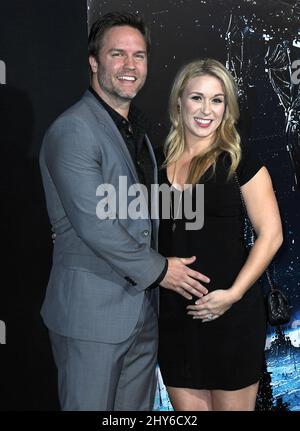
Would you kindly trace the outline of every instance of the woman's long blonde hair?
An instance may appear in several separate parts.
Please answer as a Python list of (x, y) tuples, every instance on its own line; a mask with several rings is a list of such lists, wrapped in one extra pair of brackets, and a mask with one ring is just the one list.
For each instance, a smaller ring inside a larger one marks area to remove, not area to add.
[(211, 165), (214, 173), (218, 156), (224, 151), (228, 153), (231, 159), (231, 163), (228, 174), (228, 178), (230, 178), (238, 166), (241, 156), (240, 137), (236, 129), (235, 125), (239, 117), (239, 110), (237, 98), (237, 92), (235, 83), (230, 73), (219, 61), (212, 59), (205, 59), (192, 62), (183, 67), (178, 73), (174, 81), (169, 102), (169, 112), (171, 123), (171, 128), (166, 140), (164, 149), (166, 158), (164, 166), (171, 165), (177, 161), (183, 152), (185, 147), (183, 122), (181, 114), (178, 108), (178, 100), (182, 95), (189, 81), (194, 78), (199, 76), (208, 75), (215, 77), (220, 80), (225, 94), (225, 110), (222, 121), (216, 132), (216, 138), (214, 144), (204, 151), (194, 157), (191, 161), (187, 180), (187, 184), (194, 184), (198, 182), (201, 177)]

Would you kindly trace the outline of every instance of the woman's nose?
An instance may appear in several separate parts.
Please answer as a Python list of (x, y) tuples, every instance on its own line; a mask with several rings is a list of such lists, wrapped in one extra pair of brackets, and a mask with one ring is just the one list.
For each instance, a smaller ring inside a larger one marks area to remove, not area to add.
[(202, 103), (202, 105), (201, 109), (203, 113), (203, 114), (208, 115), (210, 113), (211, 109), (210, 104), (208, 100), (204, 100)]

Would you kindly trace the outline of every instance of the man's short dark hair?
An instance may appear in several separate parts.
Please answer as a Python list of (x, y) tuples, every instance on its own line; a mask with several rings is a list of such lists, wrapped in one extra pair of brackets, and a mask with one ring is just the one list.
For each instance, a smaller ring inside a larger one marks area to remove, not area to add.
[(149, 31), (144, 21), (140, 16), (127, 12), (110, 12), (98, 18), (93, 24), (91, 28), (88, 40), (88, 53), (96, 58), (102, 46), (103, 38), (106, 31), (113, 27), (118, 26), (129, 26), (139, 30), (144, 38), (147, 48), (147, 53), (149, 54), (151, 44)]

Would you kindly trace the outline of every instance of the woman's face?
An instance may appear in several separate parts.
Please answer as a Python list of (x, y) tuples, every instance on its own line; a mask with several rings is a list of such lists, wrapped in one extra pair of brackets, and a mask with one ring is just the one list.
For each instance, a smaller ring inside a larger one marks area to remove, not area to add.
[(216, 135), (216, 131), (222, 121), (225, 110), (225, 94), (220, 80), (213, 76), (209, 75), (205, 75), (193, 78), (189, 81), (178, 102), (180, 106), (186, 141), (193, 143), (200, 140), (210, 145), (212, 144)]

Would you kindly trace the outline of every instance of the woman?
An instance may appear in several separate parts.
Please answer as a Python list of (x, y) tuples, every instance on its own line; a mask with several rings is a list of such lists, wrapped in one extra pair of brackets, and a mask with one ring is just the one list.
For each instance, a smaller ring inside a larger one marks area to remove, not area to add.
[[(259, 381), (263, 366), (266, 331), (266, 320), (263, 296), (258, 280), (282, 243), (282, 231), (279, 213), (268, 171), (245, 144), (240, 142), (240, 137), (235, 127), (239, 114), (235, 84), (230, 74), (224, 66), (216, 60), (208, 59), (190, 63), (179, 72), (175, 80), (170, 97), (170, 115), (172, 126), (165, 145), (165, 162), (161, 171), (161, 183), (172, 184), (176, 189), (183, 190), (186, 184), (204, 183), (204, 226), (199, 230), (187, 230), (184, 216), (179, 220), (175, 199), (171, 206), (171, 219), (160, 220), (160, 252), (166, 256), (197, 256), (192, 268), (209, 277), (208, 294), (201, 298), (187, 299), (171, 291), (161, 288), (159, 364), (174, 410), (254, 410)], [(243, 223), (244, 217), (239, 188), (235, 179), (236, 172), (248, 214), (258, 236), (248, 256), (243, 240)]]

